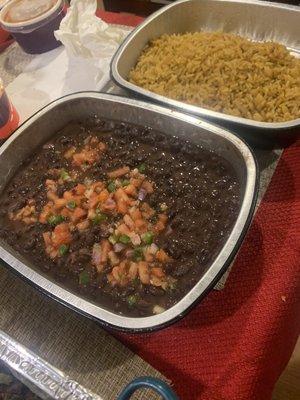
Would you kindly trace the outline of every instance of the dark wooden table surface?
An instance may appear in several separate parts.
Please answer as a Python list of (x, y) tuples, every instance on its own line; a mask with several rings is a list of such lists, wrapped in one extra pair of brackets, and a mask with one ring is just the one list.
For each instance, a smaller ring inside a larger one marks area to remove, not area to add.
[[(168, 2), (161, 0), (155, 0), (155, 2), (148, 0), (103, 0), (104, 7), (106, 11), (119, 12), (124, 12), (133, 13), (137, 15), (145, 16), (149, 15), (163, 6)], [(277, 0), (277, 2), (286, 3), (284, 4), (300, 5), (300, 0)], [(176, 0), (168, 0), (170, 3)]]

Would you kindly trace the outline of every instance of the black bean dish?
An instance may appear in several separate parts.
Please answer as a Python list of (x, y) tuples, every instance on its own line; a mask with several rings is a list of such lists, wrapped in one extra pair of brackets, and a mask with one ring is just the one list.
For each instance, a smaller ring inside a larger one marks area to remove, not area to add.
[(50, 142), (46, 144), (21, 166), (6, 188), (0, 200), (1, 237), (36, 266), (65, 286), (85, 297), (117, 313), (132, 316), (147, 316), (162, 312), (180, 300), (196, 283), (223, 246), (233, 226), (238, 212), (240, 200), (240, 187), (234, 172), (229, 163), (217, 155), (191, 143), (144, 128), (112, 121), (90, 120), (83, 123), (70, 123)]

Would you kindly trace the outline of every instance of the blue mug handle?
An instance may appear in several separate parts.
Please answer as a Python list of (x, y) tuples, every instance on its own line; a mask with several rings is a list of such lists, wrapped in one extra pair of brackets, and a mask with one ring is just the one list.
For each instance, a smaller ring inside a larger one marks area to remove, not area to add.
[(127, 385), (120, 394), (116, 400), (129, 400), (134, 393), (136, 391), (141, 388), (149, 388), (153, 390), (162, 396), (164, 400), (179, 400), (178, 396), (175, 393), (170, 387), (170, 386), (163, 381), (159, 379), (151, 377), (141, 377), (134, 380)]

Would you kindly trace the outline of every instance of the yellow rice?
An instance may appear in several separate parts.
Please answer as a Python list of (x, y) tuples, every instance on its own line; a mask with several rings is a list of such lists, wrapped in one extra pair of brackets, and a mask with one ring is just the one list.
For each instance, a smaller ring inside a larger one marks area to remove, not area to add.
[(267, 122), (276, 122), (292, 120), (300, 117), (300, 60), (290, 54), (284, 46), (273, 42), (257, 43), (236, 35), (217, 32), (198, 32), (182, 34), (164, 35), (150, 42), (145, 48), (139, 58), (135, 67), (130, 71), (129, 78), (130, 82), (156, 93), (170, 98), (209, 109), (236, 116)]

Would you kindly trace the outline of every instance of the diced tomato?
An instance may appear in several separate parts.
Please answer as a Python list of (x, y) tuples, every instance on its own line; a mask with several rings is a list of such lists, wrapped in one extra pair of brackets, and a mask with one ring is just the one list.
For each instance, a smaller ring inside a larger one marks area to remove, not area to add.
[(101, 142), (99, 142), (98, 147), (98, 149), (102, 152), (106, 150), (106, 146), (107, 147), (105, 143)]
[(131, 184), (137, 188), (139, 188), (141, 185), (143, 181), (143, 179), (139, 178), (131, 178), (130, 183), (131, 181)]
[(93, 209), (94, 208), (97, 206), (100, 200), (99, 199), (99, 194), (98, 194), (95, 192), (94, 192), (90, 195), (89, 202), (89, 207)]
[(55, 248), (57, 248), (62, 244), (69, 244), (72, 240), (72, 236), (70, 232), (69, 227), (67, 223), (62, 223), (58, 225), (57, 225), (54, 230), (51, 239), (52, 239), (52, 243)]
[(73, 199), (73, 193), (70, 191), (65, 191), (63, 195), (63, 198), (68, 201)]
[(67, 159), (71, 158), (76, 151), (76, 148), (74, 147), (69, 148), (64, 154), (64, 157)]
[(73, 212), (71, 218), (73, 222), (75, 222), (79, 220), (87, 215), (86, 210), (83, 209), (79, 207), (76, 207)]
[(63, 208), (60, 212), (60, 216), (61, 215), (66, 218), (70, 218), (72, 216), (72, 212), (68, 209), (67, 208)]
[(108, 254), (111, 249), (111, 246), (108, 240), (104, 239), (101, 242), (101, 263), (106, 263), (108, 259)]
[(127, 214), (125, 215), (124, 215), (123, 219), (125, 223), (130, 229), (130, 230), (134, 230), (135, 226), (135, 225), (131, 217)]
[(128, 206), (130, 202), (130, 200), (127, 195), (122, 188), (118, 188), (114, 195), (117, 202), (117, 206), (118, 212), (123, 213), (121, 214), (126, 214), (128, 210)]
[(118, 201), (117, 202), (117, 206), (118, 212), (122, 214), (126, 214), (128, 210), (128, 206), (125, 200), (121, 199)]
[(67, 200), (63, 198), (57, 198), (54, 202), (55, 208), (58, 209), (59, 209), (65, 206), (67, 202)]
[(147, 192), (148, 193), (150, 194), (153, 193), (154, 189), (153, 188), (153, 184), (150, 182), (146, 180), (142, 183), (142, 188), (144, 188)]
[(131, 217), (134, 221), (141, 219), (142, 219), (142, 214), (140, 210), (136, 207), (134, 207), (129, 210), (129, 213)]
[(128, 274), (131, 279), (132, 280), (133, 280), (137, 277), (138, 271), (138, 264), (133, 262), (131, 262), (130, 265), (129, 269)]
[(158, 267), (153, 267), (151, 270), (151, 274), (155, 275), (157, 277), (161, 278), (165, 276), (165, 274), (162, 268)]
[(122, 234), (129, 235), (131, 232), (127, 225), (126, 224), (122, 224), (120, 225), (119, 225), (117, 229), (120, 234)]
[(161, 249), (157, 251), (156, 256), (157, 260), (163, 263), (167, 262), (171, 259), (170, 258), (167, 254), (163, 249)]
[(146, 221), (142, 219), (139, 219), (135, 221), (135, 226), (139, 232), (145, 232), (147, 229), (147, 223)]
[(136, 196), (137, 194), (137, 192), (135, 186), (131, 184), (127, 185), (129, 186), (126, 186), (124, 190), (126, 194), (128, 194), (132, 196)]
[(80, 195), (84, 195), (86, 188), (86, 186), (82, 184), (78, 184), (74, 189), (76, 193), (76, 194)]
[(138, 269), (139, 275), (141, 282), (145, 284), (149, 284), (150, 282), (150, 277), (149, 268), (147, 262), (143, 261), (140, 261), (138, 264)]
[(50, 245), (51, 245), (51, 232), (44, 232), (43, 235), (43, 237), (46, 247)]
[(101, 191), (99, 195), (99, 202), (106, 202), (104, 201), (108, 200), (109, 196), (109, 192), (105, 189)]
[(81, 222), (76, 225), (76, 227), (79, 231), (83, 231), (89, 228), (90, 224), (89, 220), (85, 220)]
[(107, 173), (108, 177), (112, 179), (120, 177), (130, 172), (130, 168), (128, 166), (124, 166), (120, 168), (110, 172)]

